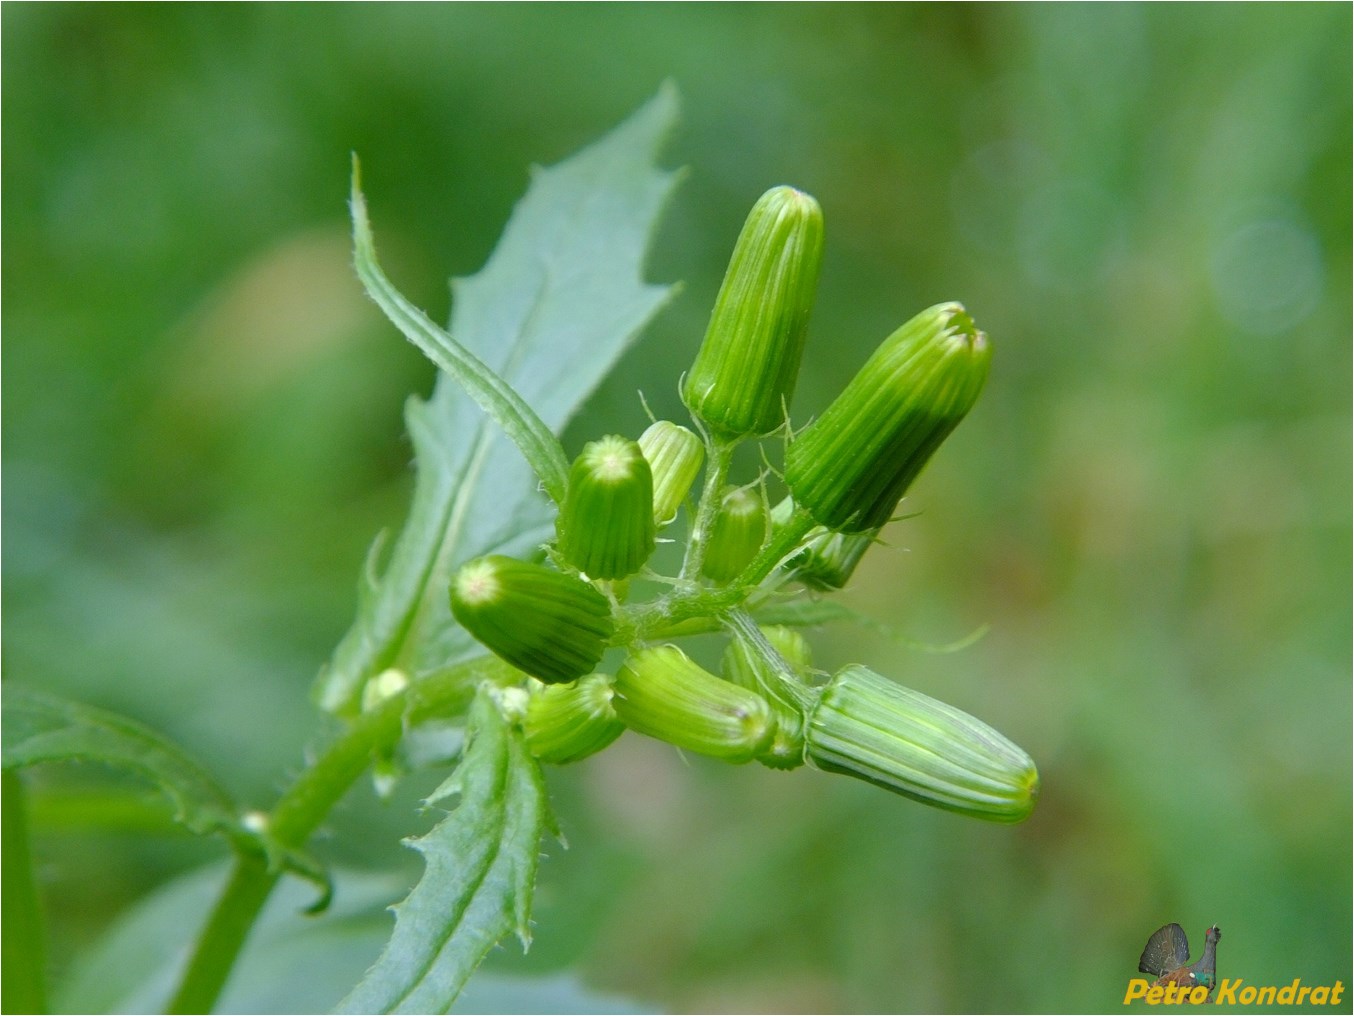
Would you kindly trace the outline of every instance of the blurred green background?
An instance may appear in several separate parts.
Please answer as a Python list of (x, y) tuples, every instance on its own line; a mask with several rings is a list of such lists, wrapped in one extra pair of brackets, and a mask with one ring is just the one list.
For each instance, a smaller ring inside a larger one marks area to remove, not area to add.
[[(943, 644), (989, 624), (987, 636), (961, 653), (932, 655), (841, 624), (816, 639), (823, 667), (857, 660), (981, 715), (1025, 747), (1041, 765), (1044, 797), (1030, 822), (1006, 829), (934, 812), (841, 778), (707, 764), (630, 734), (605, 754), (550, 777), (568, 844), (543, 863), (532, 954), (507, 946), (490, 963), (500, 971), (571, 971), (638, 1006), (683, 1012), (1117, 1010), (1147, 935), (1164, 922), (1223, 927), (1218, 972), (1256, 984), (1351, 982), (1350, 372), (1350, 6), (438, 5), (7, 5), (3, 7), (5, 676), (130, 713), (187, 743), (246, 800), (266, 807), (318, 737), (307, 696), (314, 674), (352, 618), (358, 569), (375, 530), (400, 524), (411, 482), (401, 400), (430, 386), (431, 369), (366, 302), (347, 262), (348, 153), (358, 151), (387, 268), (414, 301), (445, 318), (448, 276), (480, 267), (535, 163), (557, 162), (619, 121), (671, 77), (683, 92), (683, 120), (665, 162), (692, 168), (657, 234), (648, 277), (686, 285), (572, 427), (565, 444), (644, 426), (637, 388), (658, 414), (677, 416), (676, 377), (691, 360), (741, 218), (762, 189), (785, 181), (814, 192), (826, 212), (828, 247), (795, 416), (822, 409), (879, 339), (924, 305), (961, 298), (992, 338), (997, 355), (986, 395), (907, 500), (919, 516), (892, 526), (845, 599), (919, 641)], [(30, 783), (55, 975), (69, 974), (119, 912), (168, 878), (221, 856), (220, 846), (177, 838), (136, 788), (76, 770), (42, 772)], [(331, 862), (415, 877), (418, 862), (396, 839), (427, 827), (410, 791), (385, 806), (357, 789), (316, 848)]]

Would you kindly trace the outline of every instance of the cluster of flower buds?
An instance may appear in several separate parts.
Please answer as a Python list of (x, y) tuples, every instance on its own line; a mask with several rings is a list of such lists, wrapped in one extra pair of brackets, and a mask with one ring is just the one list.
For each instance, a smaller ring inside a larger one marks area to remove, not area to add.
[[(799, 369), (822, 256), (823, 216), (814, 198), (787, 186), (764, 193), (751, 211), (736, 244), (698, 355), (680, 388), (700, 435), (668, 420), (655, 422), (636, 441), (613, 435), (588, 444), (572, 465), (545, 565), (491, 556), (466, 563), (453, 579), (450, 604), (456, 620), (486, 647), (530, 678), (518, 722), (531, 752), (546, 763), (572, 763), (607, 747), (625, 728), (731, 763), (759, 762), (775, 769), (813, 768), (850, 775), (942, 809), (1002, 822), (1018, 822), (1031, 812), (1038, 790), (1038, 773), (1026, 754), (979, 719), (854, 665), (829, 678), (813, 670), (809, 646), (798, 629), (755, 625), (756, 606), (792, 595), (792, 583), (820, 593), (841, 589), (932, 455), (973, 406), (987, 377), (991, 347), (962, 305), (944, 302), (921, 313), (889, 335), (823, 415), (786, 440), (784, 479), (789, 496), (768, 512), (765, 476), (740, 486), (727, 482), (734, 443), (784, 429)], [(673, 524), (686, 505), (691, 529), (681, 576), (666, 581), (646, 569), (661, 530)], [(727, 626), (735, 633), (716, 675), (696, 663), (668, 639)], [(669, 591), (647, 604), (626, 605), (633, 576), (661, 579)], [(612, 676), (597, 671), (609, 647), (627, 654)], [(704, 492), (693, 502), (690, 495), (704, 467)]]

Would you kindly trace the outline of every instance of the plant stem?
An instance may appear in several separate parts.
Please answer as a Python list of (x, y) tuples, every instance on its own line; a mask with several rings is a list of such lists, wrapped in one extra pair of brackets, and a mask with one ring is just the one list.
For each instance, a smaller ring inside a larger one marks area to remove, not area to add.
[[(490, 676), (502, 666), (495, 661), (481, 658), (425, 677), (356, 719), (294, 783), (278, 801), (267, 824), (271, 841), (284, 850), (300, 848), (358, 777), (366, 770), (375, 754), (394, 745), (408, 723), (433, 715), (453, 713), (466, 707), (479, 680)], [(252, 927), (282, 872), (261, 853), (248, 852), (237, 855), (235, 866), (195, 946), (193, 954), (168, 1008), (171, 1013), (209, 1013), (225, 984)]]
[(0, 795), (3, 805), (1, 830), (3, 834), (3, 892), (0, 897), (4, 912), (0, 921), (4, 975), (0, 983), (0, 1008), (6, 1013), (43, 1013), (47, 1011), (45, 985), (46, 964), (44, 931), (29, 845), (29, 834), (23, 782), (15, 772), (5, 771)]
[(774, 532), (772, 537), (739, 577), (733, 583), (734, 587), (746, 589), (761, 583), (802, 540), (815, 526), (815, 521), (806, 509), (797, 506), (789, 521), (782, 527)]
[(707, 547), (709, 531), (721, 504), (723, 488), (727, 479), (737, 441), (724, 439), (717, 436), (709, 439), (704, 485), (692, 526), (680, 575), (683, 580), (694, 582), (699, 579)]

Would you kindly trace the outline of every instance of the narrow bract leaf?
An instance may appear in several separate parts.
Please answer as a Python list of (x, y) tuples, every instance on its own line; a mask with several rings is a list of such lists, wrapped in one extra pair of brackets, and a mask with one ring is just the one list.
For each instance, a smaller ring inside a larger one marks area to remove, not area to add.
[(563, 500), (568, 464), (558, 439), (515, 390), (456, 340), (403, 297), (384, 274), (377, 260), (365, 200), (361, 191), (359, 166), (354, 158), (351, 198), (356, 269), (367, 291), (396, 326), (440, 369), (450, 375), (503, 429), (518, 446), (539, 477), (547, 493), (558, 503)]
[[(450, 338), (511, 389), (549, 431), (557, 433), (648, 320), (670, 296), (673, 288), (643, 284), (641, 270), (649, 237), (678, 175), (654, 168), (655, 151), (675, 120), (677, 101), (674, 90), (667, 88), (604, 139), (555, 167), (535, 171), (529, 191), (516, 208), (494, 253), (478, 275), (455, 281)], [(489, 553), (523, 556), (551, 536), (552, 507), (537, 491), (541, 483), (520, 453), (509, 446), (501, 428), (444, 372), (429, 400), (411, 399), (405, 413), (414, 446), (417, 477), (411, 511), (384, 572), (334, 656), (316, 691), (324, 709), (354, 713), (364, 680), (393, 665), (414, 676), (481, 650), (453, 621), (445, 596), (451, 572), (466, 560)], [(421, 320), (410, 325), (426, 338)]]
[(395, 929), (381, 957), (340, 1005), (338, 1012), (409, 1013), (446, 1012), (484, 956), (507, 934), (514, 931), (525, 946), (529, 941), (529, 911), (542, 835), (549, 825), (548, 805), (540, 766), (527, 750), (520, 733), (508, 725), (487, 693), (481, 692), (471, 709), (469, 745), (455, 777), (461, 800), (455, 811), (426, 835), (406, 842), (423, 855), (427, 869), (408, 897), (395, 908)]
[(249, 836), (239, 827), (238, 812), (229, 794), (178, 746), (138, 722), (105, 710), (67, 700), (6, 681), (0, 688), (4, 720), (3, 769), (10, 770), (43, 763), (73, 761), (100, 763), (131, 772), (149, 780), (173, 802), (176, 820), (195, 833), (222, 832), (233, 838)]

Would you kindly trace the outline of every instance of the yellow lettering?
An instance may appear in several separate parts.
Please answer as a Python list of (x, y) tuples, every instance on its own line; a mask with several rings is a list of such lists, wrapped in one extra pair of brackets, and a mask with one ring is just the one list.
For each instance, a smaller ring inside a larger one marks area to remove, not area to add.
[(1331, 1005), (1339, 1005), (1340, 999), (1344, 987), (1342, 981), (1337, 981), (1331, 991), (1330, 1002)]
[(1241, 978), (1225, 978), (1218, 984), (1218, 993), (1216, 1001), (1219, 1005), (1236, 1003), (1236, 992), (1243, 982)]
[(1312, 1005), (1323, 1005), (1327, 1003), (1331, 989), (1327, 986), (1318, 986), (1312, 989), (1311, 998)]
[(1248, 986), (1241, 990), (1239, 999), (1242, 1004), (1249, 1005), (1255, 1001), (1257, 994), (1257, 989), (1253, 986)]
[(1164, 987), (1157, 985), (1153, 985), (1147, 992), (1145, 1001), (1150, 1005), (1156, 1005), (1161, 1003), (1164, 992)]
[(1311, 991), (1310, 986), (1302, 986), (1298, 991), (1297, 996), (1294, 1003), (1301, 1005)]
[(1300, 983), (1300, 979), (1296, 979), (1288, 985), (1278, 990), (1277, 997), (1277, 1003), (1284, 1005), (1293, 1004), (1298, 987)]
[(1206, 985), (1198, 985), (1190, 990), (1187, 1000), (1190, 1004), (1199, 1005), (1207, 1001), (1209, 990)]
[(1260, 987), (1256, 993), (1256, 1000), (1261, 1004), (1267, 1004), (1271, 1005), (1275, 1004), (1277, 988), (1272, 985)]
[(1131, 978), (1128, 984), (1124, 999), (1125, 1006), (1135, 999), (1142, 998), (1146, 993), (1150, 982), (1142, 978)]

